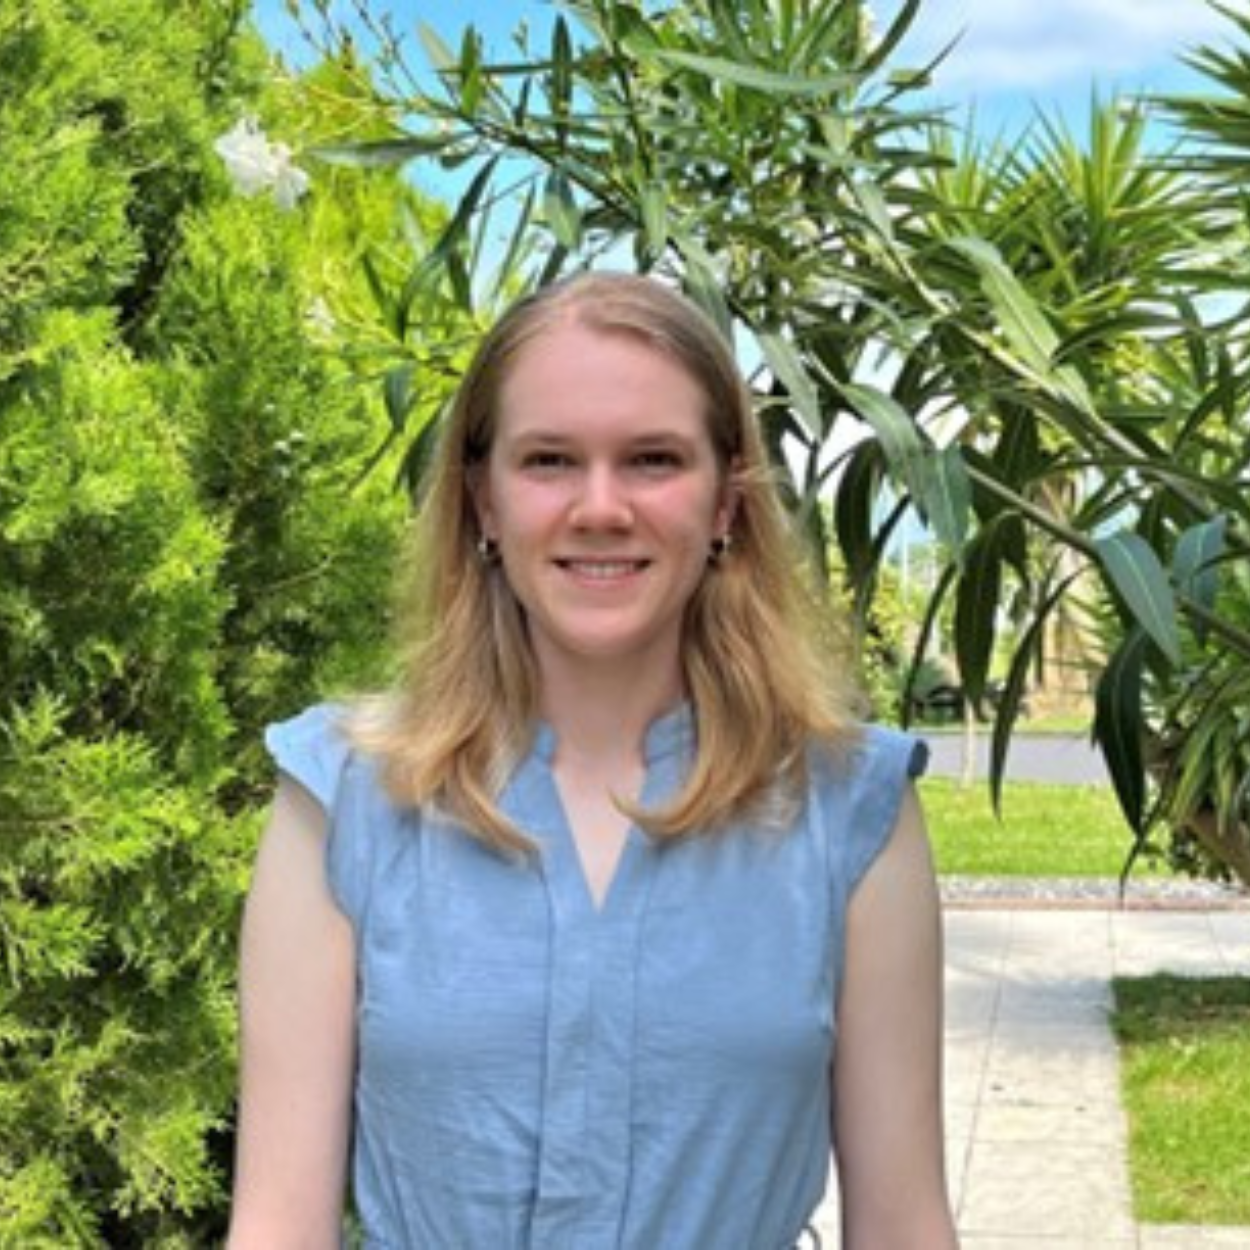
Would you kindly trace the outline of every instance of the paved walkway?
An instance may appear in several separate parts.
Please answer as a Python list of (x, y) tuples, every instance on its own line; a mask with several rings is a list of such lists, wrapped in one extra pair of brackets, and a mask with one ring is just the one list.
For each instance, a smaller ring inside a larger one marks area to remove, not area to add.
[[(947, 1130), (950, 1185), (964, 1250), (1183, 1250), (1219, 1246), (1250, 1250), (1250, 1228), (1221, 1229), (1138, 1226), (1132, 1219), (1126, 1161), (1126, 1121), (1118, 1099), (1117, 1051), (1108, 1025), (1111, 977), (1166, 971), (1187, 976), (1250, 974), (1250, 910), (1176, 911), (949, 908), (946, 914), (947, 984)], [(831, 1195), (816, 1221), (826, 1249), (838, 1246), (836, 1196)]]
[[(1108, 785), (1110, 778), (1100, 750), (1090, 743), (1088, 734), (1030, 734), (1024, 729), (1013, 733), (1006, 760), (1006, 775), (1009, 780), (1063, 784)], [(928, 770), (933, 776), (961, 777), (964, 767), (964, 735), (958, 730), (936, 731), (923, 727), (918, 731), (929, 745), (930, 757)], [(977, 732), (974, 776), (979, 779), (988, 777), (991, 731), (983, 725)]]

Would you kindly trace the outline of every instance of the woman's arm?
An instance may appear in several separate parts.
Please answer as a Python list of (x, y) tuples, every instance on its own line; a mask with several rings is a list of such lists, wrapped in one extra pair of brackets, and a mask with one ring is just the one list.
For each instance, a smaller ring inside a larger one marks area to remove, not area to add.
[(834, 1132), (841, 1190), (844, 1250), (947, 1250), (958, 1245), (946, 1191), (942, 1113), (942, 948), (939, 900), (924, 822), (914, 790), (909, 785), (891, 838), (854, 893), (848, 912), (844, 984), (841, 992), (834, 1076)]
[(241, 1090), (234, 1200), (228, 1245), (230, 1250), (339, 1249), (349, 1143), (354, 1069), (355, 961), (353, 929), (329, 894), (325, 868), (326, 818), (317, 801), (298, 784), (284, 778), (279, 785), (273, 812), (261, 842), (243, 921), (241, 960)]

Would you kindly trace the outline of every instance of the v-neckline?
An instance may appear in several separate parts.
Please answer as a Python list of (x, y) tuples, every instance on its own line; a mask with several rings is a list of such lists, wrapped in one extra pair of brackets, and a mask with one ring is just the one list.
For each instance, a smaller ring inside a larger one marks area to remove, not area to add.
[[(534, 749), (534, 762), (539, 764), (553, 817), (550, 832), (555, 836), (544, 849), (545, 869), (552, 878), (552, 887), (563, 894), (566, 904), (575, 902), (576, 909), (593, 918), (607, 921), (628, 908), (628, 900), (640, 893), (638, 886), (654, 847), (645, 833), (632, 821), (626, 829), (621, 850), (600, 899), (596, 900), (553, 768), (557, 738), (549, 723), (539, 722)], [(683, 703), (655, 720), (646, 731), (643, 747), (643, 776), (639, 793), (642, 806), (663, 802), (669, 795), (674, 779), (669, 769), (656, 766), (690, 743), (692, 716), (688, 705)]]

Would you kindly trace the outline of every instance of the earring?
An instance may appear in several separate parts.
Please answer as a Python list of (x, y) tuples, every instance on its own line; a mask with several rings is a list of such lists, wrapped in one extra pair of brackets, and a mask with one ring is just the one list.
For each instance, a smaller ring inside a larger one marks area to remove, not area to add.
[(479, 536), (476, 543), (476, 550), (478, 558), (483, 565), (490, 566), (496, 564), (499, 560), (498, 543), (484, 534)]
[(709, 563), (716, 566), (730, 553), (733, 544), (732, 535), (727, 532), (711, 541), (709, 555)]

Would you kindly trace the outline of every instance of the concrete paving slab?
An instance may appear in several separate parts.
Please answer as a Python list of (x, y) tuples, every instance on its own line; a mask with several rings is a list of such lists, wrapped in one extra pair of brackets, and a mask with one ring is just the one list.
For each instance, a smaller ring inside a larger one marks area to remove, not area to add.
[(1142, 1227), (1139, 1237), (1139, 1250), (1204, 1250), (1208, 1247), (1225, 1247), (1231, 1250), (1250, 1250), (1250, 1229), (1206, 1226), (1147, 1226)]
[[(1250, 974), (1250, 912), (977, 909), (949, 909), (946, 916), (946, 1014), (945, 1090), (948, 1180), (963, 1250), (1096, 1250), (1201, 1250), (1208, 1246), (1250, 1250), (1250, 1229), (1138, 1226), (1132, 1218), (1127, 1165), (1127, 1128), (1119, 1097), (1118, 1053), (1110, 1031), (1111, 976), (1167, 971), (1183, 975)], [(826, 1250), (839, 1246), (836, 1182), (814, 1221)]]
[(1074, 1241), (1069, 1236), (1051, 1236), (1029, 1235), (1005, 1237), (968, 1234), (961, 1237), (961, 1250), (1138, 1250), (1139, 1243), (1136, 1237), (1127, 1239), (1098, 1237), (1091, 1239), (1080, 1238)]
[(958, 1226), (969, 1235), (1061, 1236), (1072, 1242), (1097, 1238), (1133, 1238), (1136, 1230), (1130, 1212), (1127, 1176), (1117, 1152), (1100, 1143), (1080, 1144), (1035, 1141), (1020, 1142), (986, 1141), (978, 1135), (972, 1146), (965, 1196), (957, 1211)]
[(1096, 1144), (1122, 1152), (1125, 1142), (1125, 1126), (1121, 1117), (1109, 1113), (1105, 1103), (1075, 1106), (1065, 1105), (1040, 1106), (1035, 1104), (991, 1103), (981, 1107), (976, 1117), (976, 1139), (983, 1143)]
[(1218, 976), (1230, 974), (1233, 968), (1213, 925), (1215, 913), (1182, 913), (1155, 915), (1143, 913), (1117, 915), (1112, 938), (1113, 968), (1115, 975), (1142, 976), (1165, 972), (1188, 976)]

